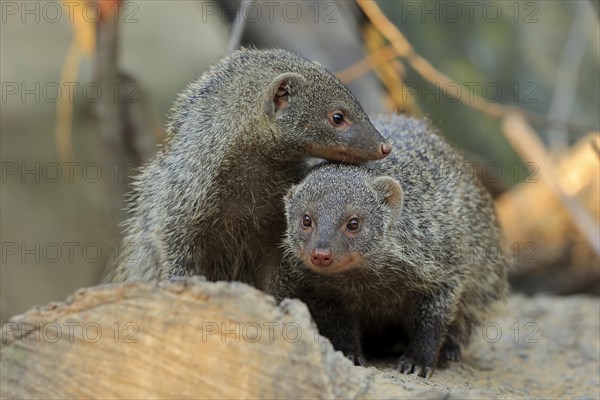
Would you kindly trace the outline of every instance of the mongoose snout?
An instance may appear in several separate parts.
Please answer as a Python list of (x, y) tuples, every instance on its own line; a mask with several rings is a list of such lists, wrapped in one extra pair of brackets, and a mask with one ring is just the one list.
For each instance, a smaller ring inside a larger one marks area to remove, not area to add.
[(300, 256), (305, 266), (320, 274), (326, 275), (335, 274), (342, 272), (347, 271), (362, 261), (362, 257), (359, 253), (354, 252), (340, 256), (336, 256), (335, 253), (328, 249), (324, 250), (318, 249), (314, 249), (310, 251), (310, 256)]
[(313, 249), (309, 251), (301, 251), (300, 259), (303, 261), (304, 266), (320, 274), (328, 275), (341, 273), (350, 269), (362, 261), (362, 256), (357, 252), (341, 255), (337, 255), (329, 249)]
[[(343, 117), (340, 111), (340, 114), (333, 114), (342, 119), (333, 120), (330, 116), (327, 121), (334, 129), (337, 134), (335, 138), (336, 145), (334, 146), (329, 143), (321, 141), (314, 141), (306, 143), (306, 152), (314, 157), (340, 162), (361, 163), (371, 160), (378, 160), (384, 158), (391, 153), (392, 149), (391, 145), (374, 127), (368, 119), (354, 122), (347, 117)], [(338, 125), (335, 121), (340, 122)]]
[(385, 156), (389, 155), (390, 154), (392, 150), (392, 146), (388, 143), (383, 143), (381, 146), (381, 153)]
[(334, 259), (333, 254), (329, 249), (325, 250), (319, 249), (312, 249), (310, 256), (310, 260), (314, 266), (327, 266), (331, 265)]

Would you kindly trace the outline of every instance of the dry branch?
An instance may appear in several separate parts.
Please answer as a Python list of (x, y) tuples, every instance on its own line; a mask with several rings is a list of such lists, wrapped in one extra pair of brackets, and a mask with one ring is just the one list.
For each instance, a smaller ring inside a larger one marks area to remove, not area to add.
[[(544, 184), (548, 186), (553, 193), (560, 201), (571, 218), (575, 227), (579, 230), (580, 234), (597, 255), (600, 256), (600, 230), (598, 218), (591, 215), (578, 198), (571, 195), (562, 182), (542, 142), (537, 136), (535, 132), (520, 115), (513, 114), (506, 117), (503, 122), (503, 132), (511, 144), (517, 151), (523, 160), (533, 162), (539, 169), (539, 175)], [(582, 165), (578, 159), (570, 159), (567, 167), (572, 169)], [(598, 140), (598, 136), (585, 139), (588, 144), (588, 153), (592, 152), (591, 142)], [(590, 168), (597, 171), (598, 163), (585, 164), (585, 168)], [(590, 158), (594, 158), (593, 152)]]
[[(535, 156), (535, 143), (528, 145), (528, 154), (532, 154), (533, 166), (531, 178), (498, 198), (495, 204), (506, 235), (512, 257), (517, 267), (513, 275), (513, 283), (520, 289), (531, 292), (541, 289), (566, 294), (582, 292), (598, 293), (600, 286), (599, 257), (595, 250), (599, 244), (598, 227), (600, 223), (600, 156), (594, 146), (600, 146), (600, 133), (593, 133), (580, 140), (560, 161), (556, 168), (548, 167), (550, 161)], [(521, 133), (523, 121), (507, 122), (506, 129), (516, 135)], [(554, 176), (551, 181), (547, 179), (548, 172)]]
[[(455, 81), (435, 68), (424, 58), (418, 54), (416, 52), (410, 43), (397, 27), (386, 17), (379, 7), (374, 1), (364, 0), (358, 0), (358, 4), (365, 13), (369, 19), (380, 31), (385, 36), (396, 51), (398, 56), (403, 58), (424, 78), (430, 82), (439, 84), (442, 88), (450, 84), (456, 85)], [(491, 103), (480, 97), (474, 94), (471, 101), (459, 97), (460, 101), (491, 116), (498, 117), (504, 114), (507, 110), (507, 106)]]
[[(409, 41), (402, 33), (383, 13), (375, 1), (371, 0), (357, 0), (358, 4), (371, 22), (387, 39), (394, 48), (399, 56), (406, 60), (409, 65), (426, 80), (443, 88), (460, 86), (457, 82), (437, 69), (426, 59), (417, 53)], [(578, 123), (555, 120), (516, 106), (491, 103), (475, 93), (471, 93), (470, 96), (459, 96), (458, 100), (469, 106), (490, 116), (498, 118), (510, 114), (520, 114), (528, 120), (543, 127), (560, 125), (574, 129), (586, 131), (598, 128), (595, 127), (583, 126)], [(452, 93), (446, 92), (447, 96), (453, 97)]]

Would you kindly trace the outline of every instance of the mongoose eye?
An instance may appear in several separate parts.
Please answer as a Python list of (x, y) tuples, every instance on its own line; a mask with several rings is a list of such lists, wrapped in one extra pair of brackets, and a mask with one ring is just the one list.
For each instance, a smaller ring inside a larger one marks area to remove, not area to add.
[(334, 111), (334, 112), (330, 114), (330, 123), (335, 126), (340, 126), (344, 125), (345, 121), (345, 119), (344, 114), (340, 111)]
[(304, 227), (311, 227), (312, 223), (312, 219), (311, 218), (308, 214), (304, 214), (302, 219), (302, 223)]
[(358, 218), (353, 218), (349, 220), (346, 226), (348, 230), (353, 231), (357, 230), (359, 227), (359, 222)]

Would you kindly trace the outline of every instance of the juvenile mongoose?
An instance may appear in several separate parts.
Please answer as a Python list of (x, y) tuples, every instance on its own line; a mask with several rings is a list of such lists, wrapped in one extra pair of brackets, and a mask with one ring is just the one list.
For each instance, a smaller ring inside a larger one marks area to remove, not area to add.
[(315, 167), (300, 184), (290, 189), (285, 200), (287, 221), (286, 256), (289, 260), (273, 289), (278, 297), (297, 296), (306, 302), (321, 333), (330, 339), (335, 348), (342, 351), (357, 363), (363, 363), (359, 334), (366, 329), (400, 324), (408, 338), (408, 346), (399, 364), (400, 371), (429, 377), (438, 361), (458, 360), (461, 345), (467, 345), (469, 329), (483, 318), (493, 302), (504, 297), (507, 291), (505, 257), (500, 248), (500, 233), (490, 196), (476, 179), (463, 171), (464, 160), (423, 121), (397, 116), (389, 116), (374, 120), (374, 125), (392, 144), (394, 152), (384, 160), (370, 162), (361, 167), (328, 163)]
[(168, 130), (168, 140), (154, 160), (144, 169), (134, 184), (127, 235), (123, 243), (123, 257), (110, 280), (114, 281), (138, 279), (165, 279), (173, 276), (202, 275), (211, 280), (239, 280), (261, 288), (281, 259), (279, 244), (285, 232), (285, 218), (282, 198), (291, 185), (302, 178), (308, 156), (354, 163), (384, 158), (392, 149), (373, 126), (355, 98), (334, 76), (318, 64), (283, 50), (242, 49), (225, 57), (183, 92), (173, 108)]

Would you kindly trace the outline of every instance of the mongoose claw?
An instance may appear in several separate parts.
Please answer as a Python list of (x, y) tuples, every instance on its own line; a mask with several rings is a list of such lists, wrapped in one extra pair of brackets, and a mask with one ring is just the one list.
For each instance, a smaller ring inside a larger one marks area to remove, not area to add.
[(460, 350), (458, 346), (456, 345), (446, 345), (442, 350), (442, 354), (445, 359), (451, 361), (459, 361), (460, 355)]
[(455, 362), (460, 360), (461, 353), (460, 346), (453, 340), (447, 337), (443, 346), (442, 346), (439, 354), (438, 365), (442, 367), (447, 367), (447, 361), (453, 361)]
[(413, 370), (413, 374), (417, 376), (420, 376), (421, 371), (421, 367), (419, 365), (415, 365), (417, 366), (414, 366)]
[(424, 378), (427, 379), (431, 376), (433, 372), (433, 368), (429, 367), (425, 367), (424, 374)]
[(365, 364), (364, 359), (362, 356), (355, 356), (352, 354), (350, 354), (346, 356), (355, 366), (359, 366), (364, 367)]
[(404, 358), (404, 357), (400, 359), (397, 369), (404, 374), (408, 374), (412, 372), (413, 365), (410, 359)]
[(433, 372), (433, 368), (426, 366), (424, 367), (415, 363), (411, 358), (407, 357), (402, 357), (399, 362), (397, 369), (401, 372), (406, 375), (411, 374), (422, 377), (427, 378), (431, 376)]

